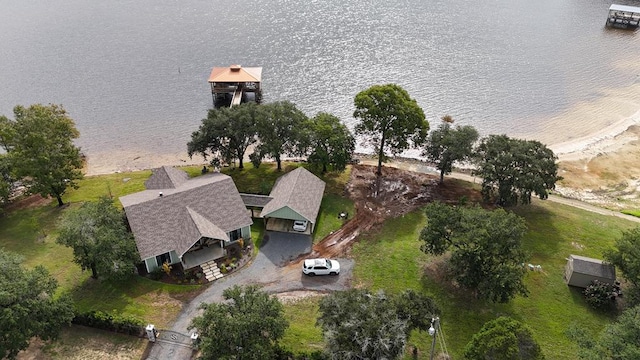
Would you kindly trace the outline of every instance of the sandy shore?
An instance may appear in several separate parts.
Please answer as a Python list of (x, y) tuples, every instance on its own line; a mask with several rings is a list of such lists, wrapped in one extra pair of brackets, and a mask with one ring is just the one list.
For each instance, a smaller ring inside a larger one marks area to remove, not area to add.
[[(541, 125), (537, 134), (511, 134), (512, 137), (535, 139), (547, 144), (558, 156), (560, 163), (560, 175), (565, 178), (556, 186), (559, 193), (568, 197), (576, 198), (615, 208), (640, 208), (640, 125), (640, 73), (627, 87), (616, 89), (601, 89), (593, 100), (574, 104), (563, 112), (548, 118), (539, 118), (533, 120)], [(139, 149), (119, 149), (88, 155), (87, 175), (93, 175), (149, 169), (165, 165), (181, 166), (186, 165), (201, 165), (207, 162), (200, 155), (190, 159), (186, 152), (158, 154)], [(632, 73), (640, 72), (640, 64), (633, 62), (617, 64)], [(414, 157), (419, 152), (408, 152), (405, 156)]]

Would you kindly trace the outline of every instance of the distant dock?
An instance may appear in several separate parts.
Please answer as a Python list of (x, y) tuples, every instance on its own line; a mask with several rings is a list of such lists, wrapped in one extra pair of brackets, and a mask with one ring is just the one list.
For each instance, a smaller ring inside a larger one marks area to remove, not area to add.
[[(214, 106), (217, 107), (232, 107), (241, 103), (252, 100), (258, 103), (260, 103), (262, 98), (261, 87), (261, 81), (262, 67), (252, 67), (244, 68), (239, 65), (233, 65), (229, 67), (215, 67), (213, 68), (208, 81), (210, 83)], [(253, 94), (253, 99), (251, 99), (249, 94)]]
[(634, 29), (639, 27), (640, 23), (640, 7), (612, 4), (609, 9), (608, 17), (606, 23), (607, 27), (608, 26), (626, 29)]

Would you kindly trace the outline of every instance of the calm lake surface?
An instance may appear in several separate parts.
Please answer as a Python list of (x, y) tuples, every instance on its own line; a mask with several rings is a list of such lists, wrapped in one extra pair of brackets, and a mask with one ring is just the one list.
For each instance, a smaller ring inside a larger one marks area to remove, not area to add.
[[(247, 1), (155, 0), (90, 2), (82, 0), (0, 0), (0, 113), (11, 117), (15, 104), (62, 103), (82, 133), (78, 143), (89, 157), (89, 166), (98, 173), (186, 160), (186, 143), (213, 103), (207, 79), (212, 66), (263, 66), (264, 101), (290, 100), (310, 116), (320, 111), (332, 112), (352, 127), (353, 99), (356, 93), (376, 83), (399, 83), (421, 104), (433, 128), (442, 116), (450, 113), (459, 124), (472, 124), (483, 134), (499, 133), (539, 139), (548, 143), (561, 142), (592, 133), (640, 110), (639, 73), (640, 33), (604, 28), (609, 1), (595, 0), (504, 0), (482, 1), (458, 0), (340, 1), (336, 0), (306, 1), (267, 0)], [(630, 0), (618, 3), (638, 6)]]

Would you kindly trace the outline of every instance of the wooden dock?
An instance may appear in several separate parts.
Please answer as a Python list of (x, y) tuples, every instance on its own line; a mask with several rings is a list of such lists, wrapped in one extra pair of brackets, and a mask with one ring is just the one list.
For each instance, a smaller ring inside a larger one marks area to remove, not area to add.
[(640, 23), (640, 7), (612, 4), (609, 9), (609, 11), (606, 23), (607, 26), (625, 29), (635, 29), (639, 27)]
[(255, 101), (260, 104), (262, 98), (261, 87), (261, 81), (262, 67), (256, 67), (244, 68), (239, 65), (233, 65), (229, 67), (214, 67), (208, 81), (210, 83), (214, 106), (216, 107), (227, 106), (232, 107), (238, 105), (247, 99), (247, 94), (252, 93)]

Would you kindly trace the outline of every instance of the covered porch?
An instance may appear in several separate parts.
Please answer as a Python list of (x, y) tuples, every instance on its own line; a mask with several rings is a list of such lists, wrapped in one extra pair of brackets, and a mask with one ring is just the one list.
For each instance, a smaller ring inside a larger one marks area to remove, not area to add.
[(197, 250), (190, 251), (184, 254), (181, 258), (181, 262), (185, 270), (198, 266), (206, 262), (213, 261), (221, 258), (226, 256), (226, 250), (218, 245), (214, 245), (207, 247), (203, 247)]

